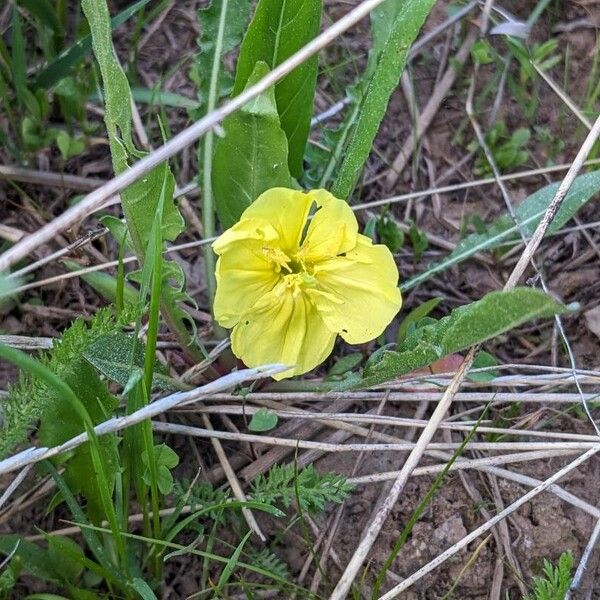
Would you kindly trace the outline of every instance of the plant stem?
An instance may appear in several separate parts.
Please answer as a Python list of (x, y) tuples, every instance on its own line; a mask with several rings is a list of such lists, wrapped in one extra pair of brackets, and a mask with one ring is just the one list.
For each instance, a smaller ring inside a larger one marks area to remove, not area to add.
[[(203, 182), (202, 215), (204, 234), (205, 238), (215, 237), (215, 214), (211, 180), (214, 139), (214, 133), (211, 129), (205, 135), (203, 147)], [(207, 114), (215, 110), (218, 92), (218, 81), (228, 5), (228, 0), (222, 0), (217, 37), (214, 52), (207, 103)], [(215, 255), (211, 246), (207, 245), (205, 249), (205, 265), (208, 299), (212, 311), (216, 290), (215, 263)], [(215, 323), (214, 328), (217, 337), (224, 338), (225, 332)]]

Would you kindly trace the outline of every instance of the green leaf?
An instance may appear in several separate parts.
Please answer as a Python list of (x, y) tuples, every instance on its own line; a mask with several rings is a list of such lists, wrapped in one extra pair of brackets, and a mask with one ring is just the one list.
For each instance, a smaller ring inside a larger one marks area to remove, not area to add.
[[(37, 388), (32, 385), (30, 389), (44, 396), (39, 437), (42, 444), (51, 447), (59, 444), (81, 433), (83, 427), (90, 438), (87, 444), (60, 456), (56, 460), (64, 460), (68, 455), (73, 456), (66, 466), (65, 479), (69, 479), (74, 489), (82, 491), (88, 499), (88, 512), (99, 521), (105, 516), (109, 518), (113, 532), (118, 538), (115, 513), (110, 496), (114, 481), (117, 459), (115, 436), (104, 436), (100, 441), (94, 430), (94, 424), (106, 420), (118, 403), (92, 369), (80, 356), (75, 356), (71, 363), (63, 365), (59, 375), (44, 363), (29, 356), (18, 350), (0, 345), (0, 356), (18, 366), (39, 384)], [(89, 477), (89, 473), (95, 473), (96, 477)]]
[(60, 573), (62, 578), (66, 581), (73, 582), (80, 576), (83, 571), (83, 567), (79, 558), (84, 558), (84, 553), (80, 545), (73, 540), (65, 536), (47, 535), (48, 548), (47, 550), (50, 559), (53, 563), (60, 566)]
[[(132, 97), (126, 76), (118, 61), (113, 49), (108, 11), (105, 0), (82, 0), (82, 6), (92, 32), (94, 53), (99, 64), (103, 82), (106, 112), (105, 121), (108, 133), (114, 171), (119, 174), (129, 168), (129, 160), (143, 155), (134, 146), (131, 133), (132, 121), (131, 105)], [(184, 229), (183, 218), (172, 200), (174, 185), (174, 178), (166, 163), (154, 169), (143, 178), (126, 188), (121, 194), (122, 204), (136, 256), (143, 258), (148, 241), (164, 180), (168, 179), (166, 193), (169, 200), (165, 202), (162, 228), (164, 240), (173, 241)]]
[(85, 143), (82, 138), (70, 136), (65, 130), (59, 130), (56, 136), (56, 142), (63, 160), (67, 160), (72, 157), (76, 156), (85, 150)]
[(42, 468), (46, 470), (54, 481), (58, 490), (57, 494), (61, 495), (69, 509), (73, 518), (79, 525), (81, 530), (81, 534), (86, 543), (88, 548), (98, 562), (94, 564), (100, 565), (100, 572), (107, 582), (118, 582), (122, 577), (118, 570), (114, 568), (114, 564), (108, 554), (107, 549), (101, 544), (100, 539), (96, 532), (86, 527), (90, 524), (87, 515), (78, 503), (74, 495), (62, 476), (58, 472), (49, 460), (42, 462)]
[(18, 567), (9, 562), (7, 566), (3, 570), (0, 574), (0, 598), (10, 598), (18, 579)]
[(482, 39), (476, 41), (473, 45), (470, 52), (473, 60), (476, 63), (484, 65), (493, 62), (493, 58), (491, 46), (487, 40)]
[[(28, 374), (23, 368), (17, 384), (9, 386), (9, 396), (2, 404), (3, 417), (0, 429), (0, 457), (6, 456), (16, 444), (25, 440), (27, 432), (39, 421), (48, 403), (54, 401), (55, 395), (48, 393), (48, 386), (38, 378)], [(101, 336), (118, 328), (133, 318), (131, 309), (124, 310), (120, 322), (116, 321), (111, 306), (99, 310), (92, 318), (90, 323), (86, 323), (82, 318), (78, 318), (64, 331), (60, 340), (56, 340), (51, 349), (41, 354), (40, 360), (56, 374), (60, 376), (64, 371), (71, 371), (89, 345)], [(12, 278), (8, 281), (13, 282)]]
[[(479, 351), (474, 359), (471, 369), (476, 369), (493, 367), (498, 365), (498, 362), (496, 358), (490, 354), (484, 351)], [(500, 373), (496, 370), (488, 370), (481, 372), (469, 372), (467, 376), (470, 380), (485, 383), (494, 380)]]
[[(219, 38), (221, 14), (224, 7), (226, 14), (225, 20), (221, 32), (221, 50), (219, 59), (222, 64), (223, 56), (235, 49), (240, 44), (248, 20), (251, 4), (249, 0), (213, 0), (207, 8), (198, 10), (198, 19), (201, 30), (198, 40), (199, 50), (196, 64), (190, 74), (197, 87), (199, 100), (205, 112), (212, 70), (215, 58), (216, 42)], [(220, 99), (230, 94), (233, 88), (233, 77), (226, 69), (225, 65), (221, 64), (218, 74), (217, 89), (217, 95)]]
[[(145, 347), (141, 341), (135, 342), (134, 338), (119, 331), (115, 331), (100, 337), (83, 352), (82, 356), (86, 360), (105, 376), (125, 388), (128, 384), (133, 374), (143, 370)], [(162, 390), (173, 390), (173, 380), (165, 374), (160, 372), (161, 367), (156, 363), (153, 378), (153, 389), (158, 388)], [(135, 356), (131, 355), (135, 350)]]
[(59, 102), (61, 114), (71, 122), (76, 123), (80, 128), (82, 124), (87, 123), (86, 115), (87, 89), (72, 76), (62, 78), (54, 88), (54, 93)]
[(7, 556), (11, 554), (16, 549), (13, 556), (19, 559), (24, 570), (31, 575), (40, 580), (50, 582), (59, 582), (61, 578), (56, 566), (47, 551), (36, 544), (27, 541), (17, 535), (12, 534), (6, 535), (0, 535), (0, 554)]
[(156, 596), (148, 584), (143, 580), (135, 576), (132, 580), (131, 585), (134, 589), (140, 596), (144, 600), (157, 600)]
[(390, 96), (398, 84), (407, 60), (410, 47), (416, 38), (421, 27), (434, 4), (436, 0), (405, 0), (394, 21), (385, 44), (378, 58), (377, 63), (368, 85), (357, 121), (345, 151), (345, 156), (331, 192), (338, 198), (348, 198), (351, 194), (370, 152), (376, 135), (386, 110)]
[[(94, 53), (99, 65), (103, 81), (106, 111), (105, 118), (114, 170), (118, 174), (128, 169), (130, 161), (143, 155), (134, 146), (131, 135), (132, 118), (131, 107), (131, 93), (126, 76), (115, 54), (112, 42), (109, 15), (105, 0), (82, 0), (82, 7), (91, 29)], [(134, 183), (121, 192), (121, 201), (134, 251), (143, 266), (155, 216), (162, 197), (163, 203), (161, 230), (161, 242), (174, 240), (184, 229), (184, 220), (173, 200), (175, 181), (167, 163), (156, 167), (143, 178)], [(182, 300), (194, 303), (183, 290), (184, 280), (183, 272), (178, 263), (164, 261), (161, 300), (162, 313), (170, 329), (174, 331), (190, 355), (199, 360), (203, 355), (194, 343), (194, 337), (188, 330), (187, 325), (194, 329), (194, 322), (179, 304)], [(176, 282), (175, 286), (170, 285), (172, 281)]]
[[(154, 445), (155, 462), (157, 471), (157, 483), (159, 491), (164, 495), (169, 494), (173, 488), (173, 477), (170, 471), (179, 464), (179, 457), (170, 447), (165, 444)], [(151, 476), (148, 453), (144, 451), (141, 456), (142, 462), (146, 467), (142, 476), (146, 484), (149, 486), (151, 485)]]
[(268, 431), (276, 427), (278, 420), (277, 414), (262, 406), (252, 417), (248, 426), (249, 431), (259, 432)]
[(224, 586), (226, 586), (234, 570), (237, 565), (242, 551), (247, 541), (253, 532), (249, 530), (240, 542), (226, 564), (220, 576), (214, 591), (215, 597), (219, 597)]
[(376, 226), (376, 230), (379, 240), (389, 248), (391, 252), (396, 252), (404, 245), (404, 233), (399, 229), (394, 220), (389, 218), (385, 213), (377, 222)]
[(412, 247), (415, 261), (419, 261), (426, 249), (428, 248), (429, 244), (426, 232), (418, 228), (414, 222), (410, 221), (409, 237), (410, 237)]
[[(105, 383), (101, 381), (91, 365), (82, 359), (73, 362), (70, 368), (61, 374), (62, 379), (73, 391), (80, 400), (89, 414), (94, 425), (109, 419), (118, 404), (117, 399), (108, 392)], [(73, 409), (56, 391), (48, 389), (49, 398), (42, 417), (38, 434), (41, 444), (50, 447), (58, 445), (74, 437), (82, 432), (81, 418)], [(93, 521), (100, 522), (104, 515), (98, 479), (88, 476), (95, 471), (88, 443), (74, 450), (66, 464), (64, 478), (73, 493), (82, 493), (88, 501), (88, 513)], [(99, 437), (99, 453), (109, 479), (108, 484), (111, 489), (114, 484), (118, 460), (116, 439), (113, 435)], [(62, 454), (57, 460), (61, 463), (66, 458)]]
[(260, 499), (264, 502), (273, 505), (280, 504), (287, 508), (295, 501), (299, 502), (301, 509), (313, 514), (324, 510), (327, 502), (341, 503), (349, 494), (353, 486), (341, 475), (330, 473), (320, 474), (312, 464), (298, 472), (294, 464), (286, 465), (274, 465), (265, 475), (260, 475), (251, 482), (252, 499)]
[[(238, 221), (241, 214), (262, 192), (276, 186), (290, 187), (291, 181), (287, 163), (287, 142), (285, 134), (280, 126), (273, 89), (272, 88), (245, 105), (238, 111), (224, 120), (223, 127), (226, 135), (216, 141), (213, 162), (212, 183), (216, 208), (223, 227), (228, 228)], [(266, 63), (258, 62), (248, 82), (249, 87), (260, 79), (269, 71)]]
[[(272, 70), (305, 45), (318, 34), (322, 10), (322, 0), (259, 0), (256, 9), (241, 46), (238, 61), (233, 94), (237, 95), (246, 87), (254, 72), (257, 62), (265, 62)], [(302, 162), (310, 128), (317, 74), (317, 56), (315, 55), (293, 70), (275, 85), (275, 96), (282, 127), (286, 134), (289, 147), (289, 168), (292, 175), (298, 178), (302, 171)]]
[(363, 358), (363, 354), (360, 352), (356, 352), (345, 356), (339, 359), (331, 368), (328, 373), (328, 376), (339, 376), (344, 374), (356, 367), (362, 362)]
[[(503, 246), (509, 243), (513, 244), (520, 239), (517, 226), (508, 214), (504, 214), (493, 222), (485, 234), (471, 234), (461, 241), (450, 255), (442, 261), (429, 267), (426, 271), (404, 282), (400, 287), (403, 291), (411, 288), (454, 265), (465, 260), (478, 252)], [(577, 177), (574, 181), (559, 210), (546, 231), (546, 235), (556, 234), (585, 204), (597, 194), (600, 189), (600, 169)], [(542, 188), (523, 201), (515, 210), (516, 216), (525, 233), (530, 236), (535, 230), (553, 198), (560, 184), (556, 182)]]
[(435, 297), (430, 299), (422, 304), (421, 304), (415, 308), (404, 317), (400, 324), (397, 335), (397, 343), (400, 344), (404, 341), (410, 328), (415, 326), (422, 319), (427, 316), (436, 308), (443, 298), (439, 297)]
[(545, 318), (566, 312), (567, 308), (548, 295), (536, 289), (522, 287), (509, 291), (498, 291), (489, 293), (480, 300), (454, 310), (447, 317), (416, 329), (410, 333), (396, 351), (387, 351), (382, 353), (377, 361), (373, 361), (365, 370), (361, 380), (348, 380), (339, 384), (338, 388), (367, 387), (388, 381), (415, 370), (429, 365), (446, 355), (462, 351), (472, 346), (493, 338), (533, 319)]

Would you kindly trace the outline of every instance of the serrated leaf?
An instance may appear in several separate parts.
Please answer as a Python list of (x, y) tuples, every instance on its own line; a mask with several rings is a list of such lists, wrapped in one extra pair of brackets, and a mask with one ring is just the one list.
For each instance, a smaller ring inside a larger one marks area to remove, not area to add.
[[(115, 54), (112, 42), (109, 15), (105, 0), (82, 0), (82, 8), (89, 23), (92, 36), (94, 53), (99, 64), (102, 77), (106, 110), (105, 119), (114, 171), (118, 174), (128, 169), (130, 160), (144, 155), (134, 147), (131, 135), (132, 118), (131, 107), (132, 97), (128, 81)], [(121, 192), (121, 201), (134, 251), (143, 266), (159, 201), (162, 201), (161, 242), (174, 240), (184, 229), (184, 220), (173, 200), (175, 181), (168, 164), (163, 163)], [(178, 303), (182, 300), (191, 300), (183, 290), (183, 273), (180, 266), (164, 260), (161, 293), (161, 309), (169, 328), (175, 332), (179, 339), (186, 342), (185, 350), (194, 358), (200, 359), (202, 354), (194, 343), (195, 337), (194, 322)], [(178, 284), (173, 287), (171, 283), (174, 273)], [(188, 325), (192, 326), (192, 335), (188, 329)]]
[(275, 428), (278, 422), (278, 418), (277, 414), (262, 406), (252, 417), (248, 425), (248, 430), (256, 432), (262, 432), (271, 430)]
[[(131, 133), (132, 121), (131, 105), (132, 99), (130, 88), (125, 74), (115, 54), (112, 42), (109, 16), (105, 0), (82, 0), (82, 7), (91, 29), (94, 53), (101, 70), (106, 111), (105, 122), (108, 132), (113, 166), (116, 173), (120, 173), (128, 169), (130, 158), (138, 158), (143, 155), (134, 146)], [(138, 257), (143, 258), (165, 177), (167, 186), (162, 225), (163, 239), (170, 241), (174, 240), (184, 228), (183, 218), (172, 200), (174, 185), (174, 178), (166, 162), (152, 170), (144, 177), (126, 188), (121, 194), (122, 204), (135, 252)]]
[[(119, 331), (116, 331), (100, 337), (83, 352), (82, 356), (86, 360), (105, 376), (125, 388), (129, 385), (133, 375), (136, 379), (143, 370), (145, 349), (144, 344), (140, 341), (134, 344), (134, 338)], [(153, 387), (165, 390), (173, 390), (172, 379), (157, 371), (160, 367), (156, 364), (153, 379)], [(135, 347), (135, 356), (132, 355)]]
[(252, 498), (260, 498), (271, 505), (281, 504), (287, 509), (293, 501), (298, 501), (302, 509), (314, 513), (323, 511), (327, 502), (341, 503), (348, 495), (353, 488), (342, 475), (331, 473), (320, 474), (312, 465), (298, 471), (293, 464), (286, 465), (274, 465), (265, 475), (260, 475), (251, 483)]
[[(290, 187), (291, 179), (287, 163), (287, 142), (285, 134), (280, 126), (273, 89), (271, 88), (247, 104), (238, 111), (223, 121), (225, 136), (217, 140), (213, 159), (212, 182), (215, 204), (222, 226), (228, 228), (238, 221), (241, 214), (261, 193), (273, 187)], [(267, 64), (257, 63), (247, 85), (252, 85), (268, 72)]]
[(397, 350), (383, 352), (377, 361), (371, 362), (365, 370), (362, 379), (349, 380), (339, 384), (339, 388), (367, 387), (388, 381), (415, 370), (429, 365), (444, 356), (467, 349), (471, 346), (484, 342), (521, 325), (533, 319), (549, 317), (566, 312), (567, 308), (543, 292), (530, 288), (520, 287), (510, 291), (500, 291), (492, 292), (475, 302), (452, 311), (449, 316), (416, 329), (409, 334)]
[[(233, 94), (238, 95), (248, 84), (258, 61), (265, 62), (272, 70), (305, 45), (318, 34), (322, 10), (322, 0), (259, 0), (254, 16), (243, 39), (238, 60)], [(289, 170), (294, 177), (299, 177), (302, 171), (302, 162), (310, 128), (317, 74), (317, 55), (303, 62), (275, 85), (275, 96), (282, 127), (287, 137), (289, 149)]]
[[(212, 71), (215, 58), (216, 42), (219, 38), (221, 16), (224, 8), (225, 11), (221, 37), (221, 46), (219, 59), (222, 63), (223, 56), (230, 52), (240, 44), (249, 17), (250, 5), (249, 0), (212, 0), (208, 8), (198, 10), (198, 19), (201, 30), (198, 40), (199, 52), (197, 58), (197, 68), (194, 77), (200, 101), (204, 106), (208, 93), (210, 75)], [(218, 74), (217, 95), (221, 98), (230, 94), (233, 87), (233, 77), (222, 64)]]
[(345, 151), (344, 158), (332, 190), (335, 197), (348, 198), (351, 194), (370, 152), (381, 121), (385, 113), (392, 92), (396, 89), (407, 60), (410, 48), (436, 0), (404, 0), (391, 28), (385, 44), (378, 57), (377, 64), (369, 81), (358, 118)]

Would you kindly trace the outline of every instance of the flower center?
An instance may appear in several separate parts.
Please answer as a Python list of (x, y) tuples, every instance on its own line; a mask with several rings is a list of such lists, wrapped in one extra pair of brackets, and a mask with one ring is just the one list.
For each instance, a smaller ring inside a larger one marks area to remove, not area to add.
[(299, 261), (293, 259), (289, 261), (287, 265), (293, 274), (302, 273), (305, 271), (304, 265)]

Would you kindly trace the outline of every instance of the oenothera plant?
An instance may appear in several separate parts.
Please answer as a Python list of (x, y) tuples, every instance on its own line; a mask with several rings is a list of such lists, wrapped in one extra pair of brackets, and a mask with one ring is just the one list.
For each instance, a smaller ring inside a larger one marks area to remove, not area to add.
[[(337, 134), (325, 137), (335, 143), (329, 155), (321, 156), (307, 152), (308, 126), (316, 83), (316, 59), (312, 59), (223, 121), (223, 134), (213, 146), (202, 145), (204, 194), (212, 199), (224, 232), (212, 246), (219, 259), (214, 270), (210, 254), (208, 278), (216, 271), (216, 291), (212, 312), (220, 325), (231, 329), (232, 350), (247, 366), (276, 361), (291, 367), (275, 379), (308, 373), (330, 355), (338, 335), (349, 344), (362, 344), (380, 336), (399, 310), (398, 271), (388, 249), (358, 232), (358, 223), (348, 204), (393, 90), (398, 83), (411, 45), (433, 3), (427, 0), (408, 0), (402, 3), (389, 0), (372, 15), (373, 47), (362, 82), (352, 89), (349, 115)], [(382, 380), (381, 372), (388, 379), (433, 362), (440, 357), (491, 337), (538, 316), (548, 316), (562, 309), (559, 303), (531, 289), (496, 296), (472, 307), (473, 320), (459, 319), (458, 326), (445, 333), (445, 345), (434, 345), (418, 358), (404, 353), (391, 370), (372, 366), (383, 357), (378, 354), (368, 363), (364, 381), (358, 373), (346, 378), (346, 385), (358, 386)], [(259, 0), (256, 11), (242, 41), (232, 95), (257, 82), (316, 33), (321, 9), (320, 0)], [(220, 7), (220, 24), (239, 21), (224, 0), (212, 4)], [(341, 200), (323, 189), (300, 191), (315, 180), (315, 172), (320, 173), (320, 183), (328, 183)], [(213, 45), (213, 81), (217, 81), (222, 68), (219, 43)], [(484, 322), (496, 322), (490, 302), (506, 311), (499, 327), (485, 328)], [(212, 208), (204, 203), (204, 219), (212, 225)], [(311, 162), (311, 174), (304, 174), (302, 157)], [(420, 331), (418, 335), (435, 336), (429, 329)], [(404, 343), (414, 343), (415, 331)], [(231, 41), (221, 28), (225, 45)], [(213, 25), (214, 9), (207, 24)]]
[[(206, 253), (208, 302), (218, 324), (232, 329), (232, 350), (247, 366), (280, 361), (291, 367), (277, 379), (307, 373), (324, 361), (332, 351), (338, 335), (349, 344), (362, 344), (380, 336), (399, 310), (398, 271), (389, 250), (360, 233), (358, 222), (347, 204), (387, 106), (407, 60), (409, 49), (433, 4), (432, 0), (407, 0), (401, 3), (388, 0), (372, 16), (373, 47), (362, 81), (351, 91), (351, 119), (344, 123), (334, 151), (323, 166), (329, 177), (322, 178), (341, 199), (324, 190), (300, 191), (314, 179), (304, 173), (306, 159), (315, 160), (306, 150), (317, 78), (317, 56), (311, 58), (225, 120), (219, 137), (211, 132), (199, 146), (200, 183), (202, 187), (205, 234), (210, 237), (220, 225), (224, 233)], [(201, 106), (193, 115), (212, 110), (223, 96), (240, 94), (301, 48), (320, 31), (322, 0), (259, 0), (249, 25), (244, 29), (251, 4), (246, 0), (216, 0), (198, 14), (201, 30), (196, 80)], [(182, 231), (182, 219), (170, 198), (175, 184), (167, 166), (157, 169), (122, 195), (126, 224), (109, 218), (105, 220), (119, 241), (132, 249), (143, 264), (142, 274), (129, 276), (139, 282), (147, 265), (150, 241), (154, 251)], [(112, 48), (106, 3), (83, 2), (104, 84), (107, 128), (116, 172), (125, 169), (128, 160), (139, 156), (131, 137), (131, 91)], [(160, 260), (160, 277), (152, 280), (153, 289), (160, 295), (161, 316), (182, 342), (182, 349), (194, 358), (198, 346), (184, 325), (189, 320), (176, 301), (188, 300), (181, 270), (175, 263)], [(537, 316), (550, 314), (560, 306), (541, 294), (531, 292), (527, 309), (509, 293), (496, 299), (510, 315), (501, 328), (488, 332), (492, 336)], [(235, 72), (229, 72), (223, 57), (240, 43)], [(413, 364), (409, 361), (402, 367), (384, 372), (391, 379)], [(151, 241), (151, 231), (160, 205), (158, 228)], [(480, 309), (474, 311), (481, 322), (491, 315)], [(356, 373), (350, 380), (357, 386), (366, 383)], [(446, 351), (441, 347), (427, 359), (434, 360)], [(365, 374), (372, 373), (375, 358), (368, 363)], [(482, 341), (481, 329), (471, 342)], [(446, 344), (452, 353), (457, 344)], [(144, 292), (137, 303), (144, 304)]]

